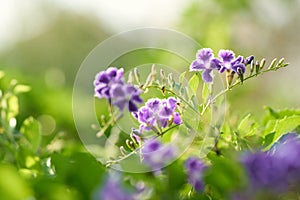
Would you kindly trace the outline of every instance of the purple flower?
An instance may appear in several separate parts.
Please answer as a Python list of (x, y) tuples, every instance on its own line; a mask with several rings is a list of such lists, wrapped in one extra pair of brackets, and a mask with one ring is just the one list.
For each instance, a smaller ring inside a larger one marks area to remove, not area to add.
[(95, 195), (94, 199), (97, 200), (134, 200), (135, 198), (134, 199), (135, 194), (130, 192), (124, 188), (121, 184), (121, 176), (118, 174), (113, 174), (109, 176), (108, 176), (105, 183), (99, 192)]
[(272, 147), (268, 152), (269, 155), (275, 157), (280, 161), (278, 161), (283, 167), (284, 165), (287, 175), (287, 181), (290, 183), (294, 183), (296, 182), (300, 183), (300, 138), (298, 134), (294, 133), (289, 133), (284, 135), (272, 146)]
[(125, 83), (123, 76), (123, 69), (118, 69), (113, 67), (109, 67), (106, 71), (102, 71), (97, 74), (94, 81), (95, 96), (99, 98), (104, 98), (108, 99), (110, 104), (117, 106), (122, 112), (126, 106), (130, 112), (134, 112), (138, 110), (137, 104), (143, 102), (140, 96), (141, 91), (133, 86), (135, 85)]
[(112, 85), (117, 83), (120, 84), (124, 84), (123, 72), (124, 72), (123, 68), (119, 69), (118, 69), (114, 67), (109, 67), (106, 71), (102, 71), (97, 74), (94, 81), (94, 86), (95, 96), (99, 98), (103, 98), (110, 99), (111, 97), (110, 90)]
[(128, 107), (128, 109), (130, 112), (134, 112), (138, 110), (137, 103), (142, 103), (143, 101), (139, 95), (140, 95), (141, 91), (135, 88), (133, 85), (129, 84), (114, 84), (111, 88), (111, 92), (112, 104), (118, 107), (121, 111), (124, 110), (125, 107)]
[(185, 163), (185, 167), (187, 171), (188, 177), (188, 181), (195, 189), (195, 190), (199, 191), (199, 192), (204, 190), (203, 173), (204, 171), (207, 167), (203, 161), (196, 157), (191, 157), (187, 159)]
[(140, 125), (140, 132), (153, 130), (157, 132), (164, 128), (173, 123), (178, 125), (182, 123), (180, 115), (177, 111), (176, 113), (177, 105), (177, 101), (174, 97), (170, 97), (167, 99), (162, 99), (154, 98), (150, 99), (146, 102), (145, 106), (141, 107), (138, 111), (133, 113), (133, 116), (139, 121)]
[(143, 162), (147, 164), (149, 166), (155, 171), (159, 170), (175, 158), (176, 154), (176, 149), (174, 146), (168, 145), (164, 145), (156, 139), (150, 139), (146, 140), (142, 148), (141, 149), (141, 153), (143, 158)]
[(244, 60), (242, 56), (238, 56), (236, 59), (235, 56), (234, 51), (221, 49), (218, 55), (220, 59), (219, 66), (220, 64), (219, 72), (222, 73), (226, 70), (232, 70), (236, 73), (239, 74), (240, 72), (245, 73), (245, 67)]
[(190, 66), (190, 71), (203, 71), (202, 74), (202, 79), (207, 83), (208, 83), (212, 82), (213, 78), (212, 70), (214, 69), (218, 69), (219, 65), (219, 61), (218, 60), (214, 58), (214, 53), (213, 55), (212, 49), (208, 48), (203, 48), (198, 51), (196, 55), (196, 60), (194, 60)]
[(294, 133), (289, 133), (282, 136), (270, 149), (271, 150), (265, 152), (259, 151), (252, 153), (247, 153), (243, 155), (241, 162), (244, 166), (248, 175), (249, 181), (250, 179), (250, 184), (247, 190), (235, 194), (236, 199), (254, 199), (257, 194), (262, 193), (267, 193), (275, 196), (280, 193), (284, 193), (290, 188), (296, 187), (300, 185), (300, 138), (298, 134)]
[(286, 177), (286, 168), (282, 162), (276, 157), (270, 155), (265, 152), (257, 152), (255, 153), (249, 153), (245, 154), (242, 163), (245, 167), (245, 168), (250, 180), (250, 185), (251, 189), (255, 191), (260, 190), (264, 190), (281, 191), (285, 190), (287, 186)]

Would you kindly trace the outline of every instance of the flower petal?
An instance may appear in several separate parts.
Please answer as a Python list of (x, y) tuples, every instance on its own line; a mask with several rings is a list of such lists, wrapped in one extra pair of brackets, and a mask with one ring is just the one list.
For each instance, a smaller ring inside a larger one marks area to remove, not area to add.
[(210, 62), (210, 61), (214, 56), (213, 52), (212, 54), (212, 49), (210, 48), (203, 48), (199, 50), (196, 55), (197, 60), (201, 62), (206, 63)]
[(199, 71), (205, 69), (206, 69), (204, 64), (199, 63), (197, 60), (194, 60), (190, 66), (190, 71)]
[(123, 85), (119, 84), (114, 84), (111, 89), (111, 94), (112, 98), (124, 98), (126, 94), (125, 93), (124, 88), (123, 90)]
[(179, 113), (177, 111), (175, 114), (174, 112), (174, 117), (173, 122), (178, 125), (182, 123), (182, 121)]
[(130, 112), (134, 112), (138, 111), (138, 107), (130, 100), (128, 106), (129, 113)]
[(202, 79), (207, 83), (211, 83), (213, 79), (212, 74), (212, 70), (210, 69), (206, 69), (208, 70), (204, 70), (202, 74)]
[(218, 56), (224, 61), (222, 62), (232, 62), (232, 61), (235, 57), (235, 55), (233, 51), (229, 50), (227, 50), (221, 49), (219, 52)]

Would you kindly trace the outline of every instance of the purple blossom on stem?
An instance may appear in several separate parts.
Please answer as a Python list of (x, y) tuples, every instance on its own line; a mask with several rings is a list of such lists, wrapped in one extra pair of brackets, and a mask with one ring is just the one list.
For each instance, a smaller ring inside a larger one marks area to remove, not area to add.
[(112, 100), (111, 100), (113, 105), (117, 106), (120, 110), (124, 110), (125, 107), (128, 107), (128, 109), (130, 112), (134, 112), (138, 110), (137, 103), (142, 103), (143, 101), (140, 96), (141, 90), (136, 89), (133, 85), (129, 84), (114, 84), (111, 89), (111, 96)]
[(214, 58), (214, 53), (213, 55), (212, 49), (208, 48), (203, 48), (199, 50), (196, 55), (196, 59), (194, 60), (190, 66), (190, 71), (203, 71), (202, 74), (202, 79), (207, 83), (208, 83), (212, 82), (213, 78), (213, 69), (218, 69), (219, 63), (219, 61), (218, 60)]
[(204, 171), (207, 167), (203, 161), (196, 157), (191, 157), (187, 159), (185, 163), (185, 167), (188, 175), (188, 182), (194, 187), (196, 191), (200, 192), (204, 190), (203, 173)]
[(123, 68), (119, 69), (118, 69), (114, 67), (109, 67), (107, 70), (99, 72), (96, 76), (94, 82), (94, 86), (95, 96), (99, 98), (103, 98), (110, 99), (111, 97), (110, 90), (112, 85), (115, 84), (124, 84), (124, 80), (123, 75), (124, 71)]
[(169, 125), (173, 123), (178, 125), (182, 123), (182, 121), (179, 113), (177, 111), (176, 113), (177, 105), (177, 101), (174, 97), (170, 97), (167, 99), (162, 99), (154, 98), (150, 99), (146, 102), (145, 106), (141, 107), (138, 111), (133, 113), (133, 116), (139, 121), (140, 125), (140, 132), (154, 130), (155, 132), (159, 131), (163, 128), (165, 128)]
[(232, 70), (236, 73), (239, 74), (240, 72), (245, 73), (246, 69), (245, 68), (244, 60), (242, 56), (238, 56), (236, 59), (234, 52), (230, 50), (227, 50), (221, 49), (218, 55), (220, 59), (220, 61), (219, 66), (220, 64), (219, 72), (222, 73), (226, 70)]
[(176, 154), (177, 151), (175, 147), (171, 145), (165, 145), (160, 142), (156, 139), (150, 139), (146, 140), (142, 148), (141, 149), (141, 153), (143, 158), (143, 162), (145, 163), (153, 169), (151, 170), (157, 171), (159, 170), (175, 158)]
[(137, 104), (142, 103), (143, 101), (140, 96), (141, 90), (137, 89), (134, 85), (125, 83), (123, 76), (124, 69), (118, 69), (114, 67), (111, 67), (106, 70), (99, 72), (96, 76), (94, 82), (94, 86), (95, 96), (98, 98), (104, 98), (108, 99), (110, 104), (117, 106), (122, 112), (126, 106), (130, 112), (134, 112), (138, 110)]

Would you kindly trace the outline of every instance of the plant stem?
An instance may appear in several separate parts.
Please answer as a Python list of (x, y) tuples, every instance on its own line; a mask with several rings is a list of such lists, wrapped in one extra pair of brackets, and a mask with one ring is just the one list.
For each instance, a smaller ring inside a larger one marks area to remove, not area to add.
[[(229, 91), (236, 86), (242, 82), (239, 80), (235, 80), (237, 81), (233, 84), (229, 86), (224, 90), (223, 90), (211, 99), (208, 102), (205, 106), (201, 113), (201, 115), (203, 115), (207, 109), (216, 99), (224, 94)], [(244, 78), (243, 82), (244, 82), (249, 79), (257, 76), (258, 75), (263, 74), (270, 71), (274, 71), (283, 67), (279, 67), (277, 68), (273, 68), (264, 70), (259, 72), (255, 74), (249, 75), (248, 77)]]

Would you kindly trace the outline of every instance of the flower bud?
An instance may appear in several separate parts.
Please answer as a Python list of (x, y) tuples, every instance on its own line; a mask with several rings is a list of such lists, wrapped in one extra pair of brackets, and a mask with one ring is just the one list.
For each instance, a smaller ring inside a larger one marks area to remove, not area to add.
[(267, 59), (263, 58), (260, 63), (260, 69), (263, 69), (265, 65), (266, 61), (266, 60)]
[(119, 148), (122, 155), (125, 156), (129, 153), (125, 150), (124, 146), (120, 146), (120, 148)]
[(167, 81), (168, 79), (169, 88), (172, 89), (173, 89), (173, 87), (175, 83), (173, 78), (173, 74), (171, 73), (169, 73), (168, 76)]
[(137, 148), (135, 146), (133, 142), (134, 141), (132, 141), (128, 139), (126, 139), (126, 144), (128, 147), (129, 148), (133, 151)]
[(160, 69), (160, 75), (163, 87), (166, 83), (166, 79), (165, 72), (164, 73), (163, 69)]
[(134, 72), (135, 78), (138, 84), (140, 85), (140, 76), (139, 72), (137, 68), (134, 68)]
[(130, 71), (128, 77), (128, 82), (129, 84), (133, 84), (134, 80), (134, 77), (132, 71)]
[(275, 64), (277, 61), (276, 57), (275, 59), (273, 59), (269, 67), (267, 68), (270, 69), (274, 68)]
[(256, 61), (255, 64), (255, 72), (257, 75), (260, 71), (260, 65), (259, 61)]
[(281, 67), (281, 66), (283, 63), (284, 62), (284, 58), (281, 58), (278, 63), (276, 67)]

